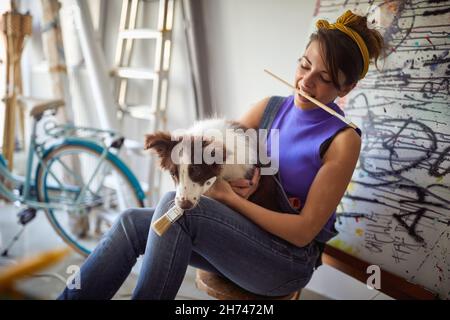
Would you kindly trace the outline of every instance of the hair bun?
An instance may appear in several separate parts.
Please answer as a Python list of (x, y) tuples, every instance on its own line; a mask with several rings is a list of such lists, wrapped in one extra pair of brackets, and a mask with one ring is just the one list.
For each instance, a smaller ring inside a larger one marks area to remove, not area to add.
[(376, 64), (376, 62), (383, 52), (385, 46), (383, 38), (379, 31), (369, 28), (367, 22), (367, 17), (354, 14), (354, 18), (346, 24), (355, 31), (362, 37), (366, 44), (369, 54), (370, 59), (374, 59)]

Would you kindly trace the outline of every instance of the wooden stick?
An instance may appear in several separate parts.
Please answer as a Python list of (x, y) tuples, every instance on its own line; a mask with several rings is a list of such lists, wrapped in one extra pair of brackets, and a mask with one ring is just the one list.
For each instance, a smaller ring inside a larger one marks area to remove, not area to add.
[(319, 101), (302, 92), (296, 90), (296, 88), (286, 81), (279, 77), (274, 74), (265, 68), (264, 71), (273, 77), (282, 82), (299, 93), (307, 99), (327, 112), (338, 118), (351, 127), (357, 130), (357, 126), (350, 121), (339, 114), (332, 109), (327, 106)]

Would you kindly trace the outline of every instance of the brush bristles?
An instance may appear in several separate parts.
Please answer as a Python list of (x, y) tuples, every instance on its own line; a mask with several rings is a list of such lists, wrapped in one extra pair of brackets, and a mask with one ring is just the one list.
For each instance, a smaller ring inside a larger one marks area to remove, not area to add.
[(162, 236), (170, 226), (173, 223), (180, 218), (183, 214), (184, 210), (176, 206), (175, 206), (168, 210), (161, 218), (160, 218), (152, 224), (152, 227), (156, 233), (160, 236)]
[(167, 230), (171, 225), (172, 222), (171, 221), (168, 217), (166, 213), (165, 215), (164, 215), (152, 224), (152, 227), (158, 236), (162, 236)]

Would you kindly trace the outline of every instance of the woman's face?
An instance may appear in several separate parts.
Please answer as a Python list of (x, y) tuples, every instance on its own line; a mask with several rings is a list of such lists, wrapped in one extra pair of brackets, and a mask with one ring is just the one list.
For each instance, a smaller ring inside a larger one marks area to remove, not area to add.
[[(322, 53), (318, 41), (312, 41), (302, 57), (299, 60), (295, 77), (295, 85), (296, 89), (307, 94), (308, 95), (325, 104), (329, 103), (335, 100), (337, 96), (344, 97), (355, 85), (355, 84), (344, 86), (345, 77), (343, 73), (339, 70), (339, 83), (342, 89), (338, 90), (334, 85), (332, 81), (331, 75), (327, 70)], [(295, 93), (295, 97), (294, 101), (296, 106), (306, 110), (318, 107), (298, 93)]]

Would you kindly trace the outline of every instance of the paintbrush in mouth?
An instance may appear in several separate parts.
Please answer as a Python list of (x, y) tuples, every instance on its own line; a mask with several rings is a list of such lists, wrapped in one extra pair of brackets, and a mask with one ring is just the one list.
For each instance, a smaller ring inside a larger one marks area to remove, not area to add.
[(295, 90), (296, 93), (298, 93), (307, 99), (327, 112), (338, 118), (351, 127), (357, 130), (357, 126), (349, 120), (339, 114), (332, 109), (327, 106), (316, 99), (299, 90), (298, 90), (288, 82), (281, 78), (277, 76), (265, 68), (264, 71), (273, 77), (278, 80)]

